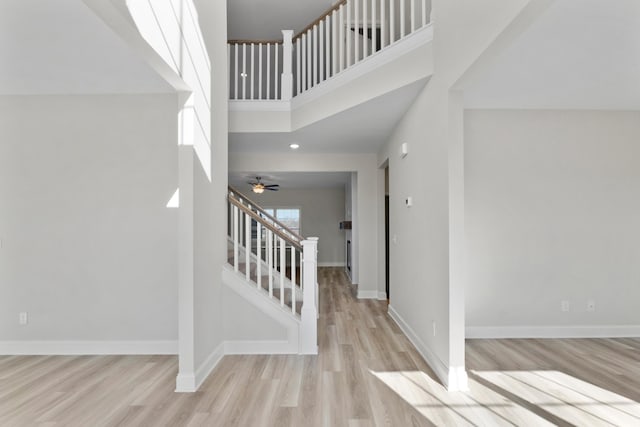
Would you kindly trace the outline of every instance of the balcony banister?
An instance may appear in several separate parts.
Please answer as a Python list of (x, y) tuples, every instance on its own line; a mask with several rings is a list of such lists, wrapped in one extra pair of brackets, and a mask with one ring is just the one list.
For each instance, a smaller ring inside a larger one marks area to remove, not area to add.
[[(294, 36), (293, 30), (283, 30), (283, 40), (229, 40), (230, 100), (289, 100), (311, 89), (345, 70), (427, 26), (431, 18), (431, 0), (340, 0)], [(262, 59), (266, 55), (266, 66)], [(247, 89), (247, 79), (250, 85)]]

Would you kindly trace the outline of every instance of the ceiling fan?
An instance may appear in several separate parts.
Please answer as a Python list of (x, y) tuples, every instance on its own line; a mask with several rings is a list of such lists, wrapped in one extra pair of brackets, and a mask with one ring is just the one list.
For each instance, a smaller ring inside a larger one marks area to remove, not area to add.
[(252, 187), (252, 191), (255, 193), (260, 194), (264, 192), (266, 190), (274, 191), (278, 191), (279, 189), (279, 184), (276, 184), (266, 185), (261, 181), (263, 177), (257, 176), (255, 182), (249, 182), (249, 183)]

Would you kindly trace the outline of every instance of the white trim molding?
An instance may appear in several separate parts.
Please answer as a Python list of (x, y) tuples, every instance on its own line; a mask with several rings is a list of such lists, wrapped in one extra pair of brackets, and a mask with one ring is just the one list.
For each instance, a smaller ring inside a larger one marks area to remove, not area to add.
[(178, 351), (178, 344), (177, 340), (160, 341), (62, 341), (44, 340), (42, 341), (0, 341), (0, 355), (175, 355)]
[(379, 299), (379, 294), (377, 290), (358, 290), (357, 294), (357, 298), (360, 299)]
[(640, 325), (596, 325), (590, 326), (583, 325), (579, 326), (481, 326), (477, 327), (471, 326), (466, 327), (466, 338), (473, 339), (479, 339), (538, 338), (609, 338), (640, 337)]
[(288, 341), (282, 340), (284, 341), (226, 341), (224, 347), (226, 355), (249, 355), (253, 354), (257, 355), (276, 354), (298, 354), (298, 349), (297, 342)]
[(187, 393), (196, 392), (225, 355), (224, 348), (224, 342), (216, 347), (209, 355), (205, 361), (199, 366), (194, 374), (178, 374), (176, 378), (176, 387), (175, 392), (182, 393)]
[(390, 304), (388, 310), (389, 315), (396, 323), (403, 332), (418, 351), (419, 353), (436, 374), (448, 391), (464, 391), (468, 390), (468, 377), (464, 366), (450, 367), (444, 362), (432, 351), (425, 345), (415, 332), (404, 320)]
[(317, 265), (319, 267), (346, 267), (346, 263), (344, 262), (318, 262)]

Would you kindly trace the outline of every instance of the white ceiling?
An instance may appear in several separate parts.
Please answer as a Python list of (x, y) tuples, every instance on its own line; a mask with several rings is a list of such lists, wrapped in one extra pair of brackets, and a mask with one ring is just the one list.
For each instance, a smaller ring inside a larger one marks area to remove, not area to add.
[(170, 92), (172, 88), (163, 80), (80, 0), (0, 0), (0, 94), (75, 94), (98, 93), (147, 93)]
[(295, 34), (303, 29), (333, 5), (334, 0), (228, 0), (228, 39), (266, 40), (281, 39), (281, 30), (294, 30)]
[(250, 191), (250, 185), (247, 183), (255, 181), (256, 177), (260, 176), (264, 184), (279, 184), (281, 189), (306, 189), (329, 188), (344, 188), (349, 181), (351, 176), (350, 172), (229, 172), (229, 185), (235, 188), (239, 191)]
[(465, 105), (469, 108), (597, 109), (640, 110), (640, 0), (556, 0), (511, 46), (502, 53), (489, 72), (475, 77), (465, 89)]
[(425, 80), (421, 80), (384, 95), (290, 133), (235, 133), (229, 134), (229, 152), (266, 152), (270, 153), (287, 152), (291, 143), (297, 143), (301, 146), (296, 152), (305, 153), (376, 153), (387, 140), (397, 123), (407, 110), (425, 84)]

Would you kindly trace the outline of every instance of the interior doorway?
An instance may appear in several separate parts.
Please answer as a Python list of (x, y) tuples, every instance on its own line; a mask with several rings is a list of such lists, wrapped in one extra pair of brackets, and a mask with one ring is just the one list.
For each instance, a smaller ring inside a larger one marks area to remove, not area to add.
[(384, 190), (385, 192), (385, 215), (384, 219), (385, 229), (385, 286), (387, 301), (389, 304), (390, 300), (390, 233), (389, 228), (390, 230), (389, 211), (390, 213), (389, 204), (389, 168), (388, 164), (385, 168)]

